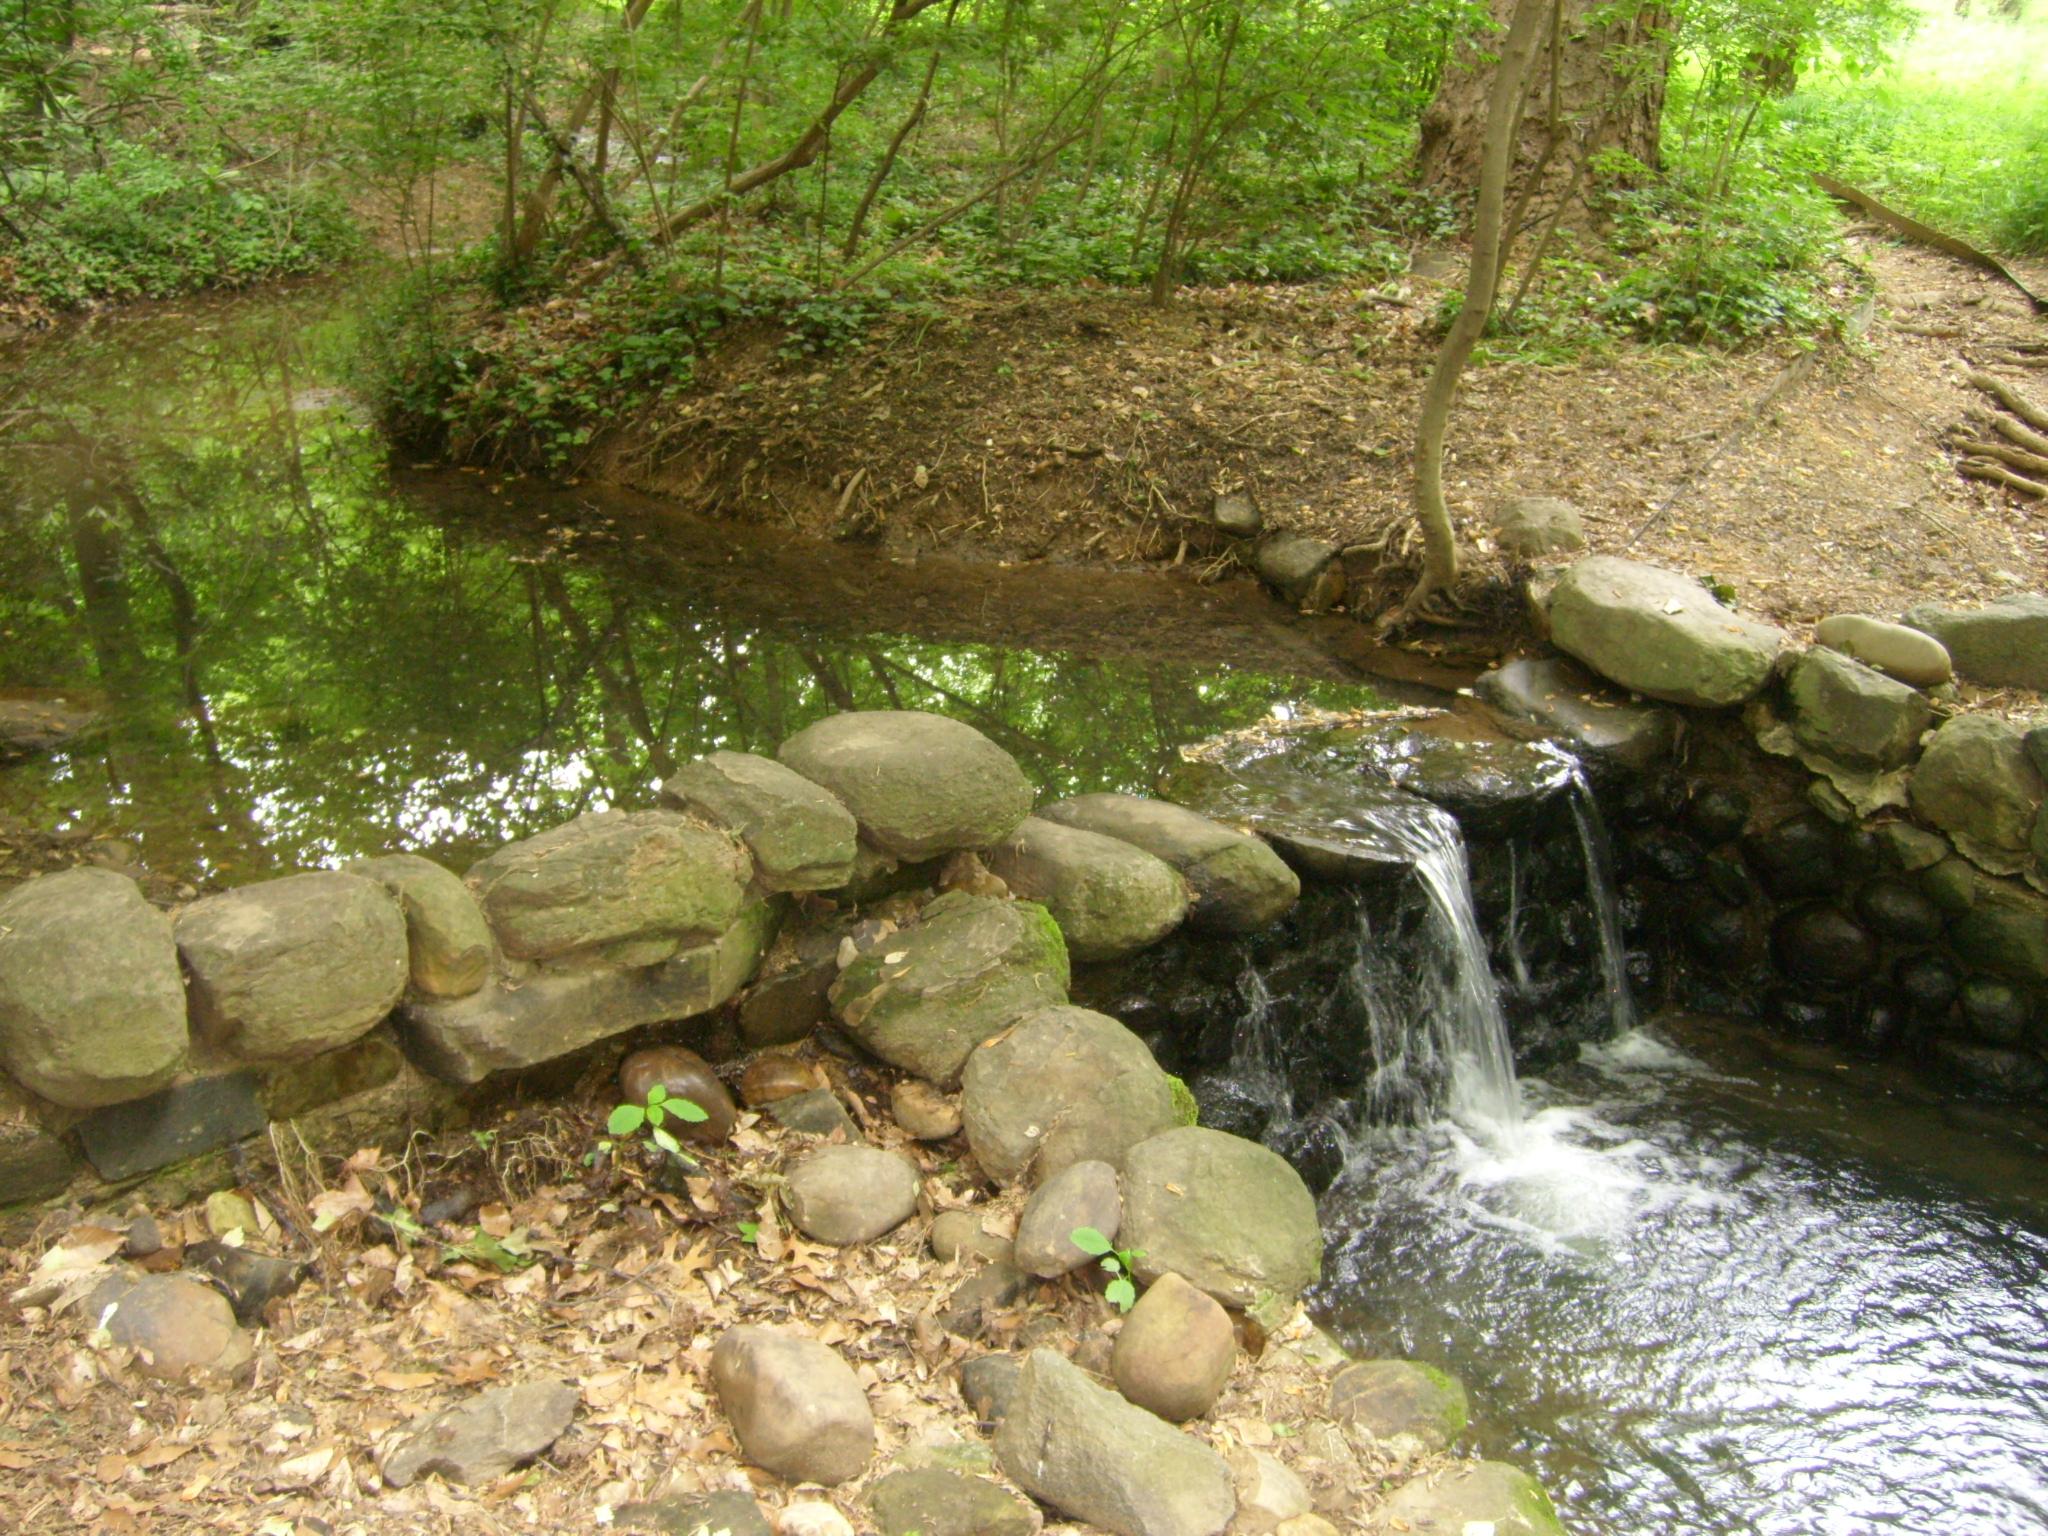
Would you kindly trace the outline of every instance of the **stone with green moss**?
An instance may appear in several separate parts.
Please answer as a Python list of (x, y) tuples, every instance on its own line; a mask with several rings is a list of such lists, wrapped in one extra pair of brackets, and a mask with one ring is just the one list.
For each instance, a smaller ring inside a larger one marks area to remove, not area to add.
[(828, 994), (834, 1015), (845, 1031), (882, 1060), (943, 1086), (957, 1085), (970, 1052), (1030, 1011), (1065, 1001), (1070, 972), (1065, 944), (1050, 914), (1040, 905), (954, 891), (927, 904), (912, 925), (865, 950), (844, 969)]
[(1339, 1371), (1330, 1383), (1329, 1412), (1333, 1418), (1361, 1426), (1383, 1441), (1407, 1434), (1433, 1450), (1448, 1447), (1464, 1429), (1470, 1417), (1467, 1395), (1458, 1379), (1441, 1370), (1419, 1362), (1394, 1359), (1355, 1361)]
[(1397, 1490), (1379, 1512), (1379, 1529), (1404, 1532), (1411, 1536), (1470, 1536), (1479, 1529), (1497, 1536), (1566, 1536), (1549, 1495), (1533, 1477), (1508, 1463), (1481, 1461), (1460, 1465), (1447, 1472), (1425, 1474)]
[(1075, 959), (1088, 961), (1116, 959), (1155, 944), (1179, 925), (1189, 908), (1189, 886), (1169, 864), (1144, 850), (1114, 837), (1031, 816), (984, 855), (988, 868), (1018, 895), (1043, 903), (1053, 914)]
[(1176, 1125), (1190, 1127), (1199, 1124), (1199, 1106), (1191, 1090), (1182, 1078), (1168, 1073), (1167, 1079)]

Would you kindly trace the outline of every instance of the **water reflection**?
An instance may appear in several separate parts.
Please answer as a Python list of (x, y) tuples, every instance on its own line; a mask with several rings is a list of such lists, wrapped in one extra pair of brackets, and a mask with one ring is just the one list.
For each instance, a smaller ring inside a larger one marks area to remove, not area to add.
[(83, 749), (0, 774), (0, 811), (38, 829), (83, 827), (134, 836), (156, 869), (226, 882), (401, 846), (464, 862), (498, 841), (610, 803), (642, 803), (677, 760), (716, 746), (760, 751), (835, 708), (940, 708), (986, 729), (1051, 793), (1146, 786), (1176, 744), (1256, 717), (1281, 698), (1350, 707), (1378, 697), (1281, 632), (1254, 634), (1229, 613), (1193, 649), (1148, 629), (1161, 620), (1142, 593), (1051, 572), (1030, 578), (901, 567), (862, 551), (806, 552), (736, 528), (651, 524), (649, 509), (577, 492), (391, 472), (374, 437), (337, 390), (346, 306), (318, 295), (161, 315), (18, 353), (0, 385), (0, 486), (6, 506), (0, 552), (0, 687), (62, 688), (104, 706), (112, 727)]

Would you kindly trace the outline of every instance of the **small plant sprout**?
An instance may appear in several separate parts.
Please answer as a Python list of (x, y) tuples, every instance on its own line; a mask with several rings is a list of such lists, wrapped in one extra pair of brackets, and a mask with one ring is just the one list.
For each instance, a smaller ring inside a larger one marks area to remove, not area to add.
[(671, 1098), (664, 1084), (657, 1083), (649, 1088), (646, 1105), (623, 1103), (612, 1109), (606, 1124), (607, 1131), (613, 1138), (629, 1138), (645, 1130), (649, 1139), (665, 1152), (690, 1162), (674, 1133), (667, 1128), (666, 1121), (672, 1118), (687, 1123), (702, 1123), (710, 1118), (706, 1110), (687, 1098)]
[(1135, 1261), (1144, 1250), (1117, 1249), (1098, 1229), (1083, 1226), (1070, 1232), (1070, 1241), (1085, 1253), (1098, 1258), (1102, 1269), (1112, 1277), (1105, 1289), (1105, 1298), (1121, 1311), (1128, 1314), (1138, 1297), (1133, 1277)]

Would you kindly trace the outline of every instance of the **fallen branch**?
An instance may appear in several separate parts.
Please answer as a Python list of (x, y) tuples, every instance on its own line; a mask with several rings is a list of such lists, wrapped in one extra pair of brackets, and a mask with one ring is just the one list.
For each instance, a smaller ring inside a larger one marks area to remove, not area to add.
[(1994, 397), (2005, 407), (2033, 427), (2048, 433), (2048, 409), (2035, 403), (1995, 376), (1973, 368), (1964, 375), (1968, 383)]
[(1960, 239), (1894, 210), (1870, 194), (1822, 173), (1813, 173), (1812, 180), (1825, 193), (1862, 210), (1884, 225), (1921, 243), (1996, 274), (2024, 295), (2038, 312), (2048, 312), (2048, 299), (2036, 294), (1998, 258)]
[(2048, 486), (2016, 474), (1993, 461), (1982, 459), (1965, 459), (1959, 466), (1959, 472), (1966, 477), (2002, 485), (2034, 498), (2048, 498)]

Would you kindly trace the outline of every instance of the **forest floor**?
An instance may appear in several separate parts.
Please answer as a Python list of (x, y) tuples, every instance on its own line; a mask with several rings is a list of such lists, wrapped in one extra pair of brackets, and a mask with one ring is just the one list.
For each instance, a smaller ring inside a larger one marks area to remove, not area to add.
[[(937, 550), (1009, 561), (1179, 563), (1208, 578), (1229, 574), (1201, 520), (1216, 492), (1250, 490), (1268, 524), (1346, 545), (1369, 541), (1408, 514), (1412, 424), (1437, 341), (1432, 319), (1458, 269), (1439, 260), (1434, 272), (1376, 288), (1235, 286), (1187, 292), (1164, 311), (1121, 291), (1034, 293), (949, 302), (941, 318), (893, 318), (861, 346), (821, 358), (784, 356), (779, 329), (742, 334), (701, 362), (692, 390), (600, 436), (585, 472), (705, 511), (821, 537), (871, 541), (900, 556)], [(1975, 601), (2048, 588), (2048, 506), (1960, 477), (1947, 438), (1988, 400), (1962, 382), (1966, 364), (1990, 367), (2039, 399), (2048, 395), (2040, 348), (2048, 326), (2013, 288), (1941, 255), (1852, 230), (1848, 248), (1874, 289), (1867, 327), (1788, 374), (1805, 352), (1786, 342), (1728, 351), (1619, 343), (1567, 364), (1493, 360), (1468, 373), (1451, 429), (1446, 485), (1481, 593), (1507, 574), (1487, 539), (1494, 509), (1515, 495), (1564, 495), (1583, 508), (1590, 548), (1684, 569), (1733, 587), (1739, 605), (1797, 630), (1841, 610), (1888, 616), (1921, 599)], [(1354, 609), (1369, 617), (1402, 591), (1404, 577), (1354, 562)], [(521, 321), (575, 334), (580, 314), (567, 306)], [(1481, 626), (1512, 626), (1514, 609), (1497, 601), (1480, 608)]]

